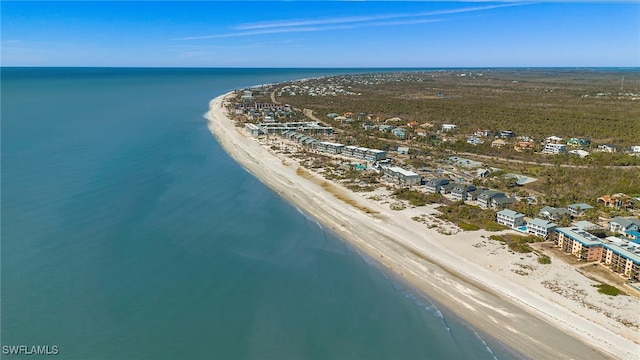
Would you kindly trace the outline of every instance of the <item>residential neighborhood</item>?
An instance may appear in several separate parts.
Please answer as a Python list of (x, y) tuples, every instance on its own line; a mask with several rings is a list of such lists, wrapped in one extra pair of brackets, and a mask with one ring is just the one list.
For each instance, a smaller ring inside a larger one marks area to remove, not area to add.
[[(502, 173), (501, 169), (488, 166), (485, 162), (452, 155), (435, 169), (415, 166), (410, 160), (415, 158), (411, 145), (421, 138), (430, 139), (434, 144), (455, 142), (460, 138), (466, 139), (466, 144), (503, 150), (508, 149), (545, 156), (566, 155), (586, 158), (595, 152), (610, 153), (623, 152), (618, 146), (609, 143), (595, 144), (588, 138), (576, 136), (565, 138), (555, 135), (550, 135), (538, 141), (528, 134), (517, 134), (509, 129), (478, 128), (466, 134), (459, 125), (451, 122), (420, 122), (398, 116), (387, 117), (358, 111), (327, 112), (325, 120), (300, 116), (302, 112), (290, 105), (257, 100), (256, 93), (268, 94), (266, 89), (257, 88), (241, 91), (240, 102), (235, 104), (234, 113), (244, 124), (245, 130), (254, 137), (277, 136), (281, 144), (275, 148), (301, 151), (307, 154), (318, 154), (348, 161), (356, 171), (377, 173), (380, 184), (394, 188), (408, 188), (415, 192), (440, 196), (444, 203), (464, 204), (495, 212), (494, 222), (519, 234), (535, 236), (584, 261), (599, 261), (625, 277), (640, 281), (639, 267), (640, 222), (639, 217), (640, 199), (621, 193), (605, 194), (588, 202), (565, 203), (560, 206), (542, 203), (539, 196), (531, 196), (517, 188), (539, 180), (522, 174)], [(358, 95), (345, 84), (333, 84), (323, 87), (293, 84), (279, 88), (277, 95), (302, 96), (341, 96)], [(372, 138), (382, 138), (397, 142), (392, 148), (388, 145), (375, 148), (350, 141), (344, 142), (343, 128), (356, 124)], [(607, 208), (627, 214), (608, 218), (601, 210)], [(624, 151), (632, 157), (640, 154), (639, 144)], [(521, 212), (524, 204), (538, 210)], [(491, 184), (509, 184), (509, 187), (492, 188)]]

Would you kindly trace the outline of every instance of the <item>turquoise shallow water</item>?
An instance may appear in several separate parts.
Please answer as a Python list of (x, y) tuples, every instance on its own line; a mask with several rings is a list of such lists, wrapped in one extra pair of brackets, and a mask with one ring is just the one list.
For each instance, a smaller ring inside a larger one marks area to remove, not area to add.
[(210, 135), (203, 117), (210, 99), (231, 89), (263, 83), (355, 71), (335, 69), (32, 69), (2, 68), (2, 152), (1, 345), (56, 345), (64, 359), (375, 359), (501, 359), (511, 357), (498, 343), (483, 339), (466, 324), (389, 277), (373, 263), (259, 182), (231, 159)]

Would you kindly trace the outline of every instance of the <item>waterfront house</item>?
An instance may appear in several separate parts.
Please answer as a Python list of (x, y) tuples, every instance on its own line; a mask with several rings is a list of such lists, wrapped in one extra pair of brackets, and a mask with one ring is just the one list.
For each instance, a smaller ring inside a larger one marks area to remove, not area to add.
[(477, 189), (476, 188), (475, 186), (471, 184), (456, 184), (451, 190), (451, 198), (455, 201), (464, 201), (467, 199), (467, 195), (469, 191), (473, 191)]
[(535, 218), (527, 223), (527, 232), (529, 233), (545, 239), (548, 239), (550, 235), (555, 229), (557, 225), (552, 222), (538, 218)]
[(516, 202), (516, 200), (508, 197), (503, 193), (499, 191), (493, 190), (486, 190), (478, 195), (477, 201), (480, 206), (485, 209), (492, 208), (496, 209), (505, 207), (509, 204)]
[(588, 204), (584, 203), (578, 203), (574, 204), (568, 205), (567, 209), (569, 212), (571, 216), (580, 216), (584, 215), (585, 211), (593, 209), (593, 207)]
[(524, 214), (514, 211), (508, 209), (504, 209), (496, 213), (496, 219), (497, 223), (511, 228), (517, 228), (525, 225)]
[(570, 213), (568, 209), (564, 208), (558, 208), (546, 206), (539, 211), (538, 215), (539, 217), (547, 220), (556, 221), (560, 220), (563, 218), (570, 217)]
[(413, 185), (420, 184), (421, 180), (420, 174), (394, 166), (384, 168), (385, 174), (394, 179), (398, 183), (402, 185), (409, 185), (409, 186)]
[(479, 195), (483, 193), (486, 190), (484, 189), (477, 189), (473, 190), (468, 190), (466, 194), (466, 201), (475, 201), (477, 200)]
[(517, 202), (518, 201), (514, 198), (513, 198), (505, 196), (503, 197), (497, 197), (491, 200), (491, 207), (494, 209), (504, 209), (509, 205)]
[(626, 217), (628, 218), (620, 217), (616, 217), (610, 220), (609, 230), (612, 232), (621, 234), (626, 235), (628, 232), (633, 231), (638, 232), (640, 229), (640, 219), (633, 217)]
[(425, 188), (426, 191), (430, 193), (439, 193), (442, 186), (445, 185), (449, 184), (449, 179), (445, 178), (433, 178), (435, 179), (430, 179), (426, 181)]
[(451, 182), (447, 183), (449, 184), (445, 184), (441, 186), (440, 187), (440, 194), (444, 195), (447, 194), (451, 193), (452, 189), (458, 184)]

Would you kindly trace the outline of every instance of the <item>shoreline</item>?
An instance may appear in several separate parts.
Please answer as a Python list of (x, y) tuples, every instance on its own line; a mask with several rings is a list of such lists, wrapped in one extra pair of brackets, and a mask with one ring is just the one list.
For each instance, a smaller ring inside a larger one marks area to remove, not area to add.
[[(631, 329), (621, 334), (574, 311), (559, 298), (541, 295), (539, 288), (532, 289), (505, 278), (493, 263), (481, 264), (479, 256), (496, 254), (505, 256), (495, 259), (496, 264), (510, 255), (497, 244), (485, 243), (483, 235), (487, 237), (492, 233), (481, 231), (443, 235), (414, 221), (403, 212), (393, 211), (379, 203), (352, 192), (308, 170), (299, 167), (295, 160), (277, 155), (235, 125), (226, 115), (224, 99), (234, 92), (230, 92), (212, 99), (207, 115), (209, 129), (227, 153), (264, 184), (307, 213), (384, 267), (479, 330), (520, 353), (533, 358), (623, 358), (634, 359), (640, 351), (640, 341)], [(597, 319), (608, 324), (605, 319)]]

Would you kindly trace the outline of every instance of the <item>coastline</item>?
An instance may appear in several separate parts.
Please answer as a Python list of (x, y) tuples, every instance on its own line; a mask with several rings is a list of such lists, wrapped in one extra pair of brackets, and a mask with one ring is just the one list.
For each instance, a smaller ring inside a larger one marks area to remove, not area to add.
[[(209, 128), (224, 149), (238, 162), (266, 185), (325, 225), (384, 266), (480, 330), (519, 352), (533, 358), (616, 358), (635, 359), (640, 352), (638, 334), (631, 329), (611, 330), (615, 322), (607, 322), (607, 314), (591, 314), (571, 309), (570, 303), (543, 292), (544, 287), (528, 287), (521, 283), (534, 279), (523, 279), (519, 282), (509, 278), (517, 275), (501, 273), (501, 262), (514, 260), (530, 267), (529, 260), (511, 255), (499, 245), (483, 238), (491, 233), (480, 231), (444, 235), (413, 220), (404, 212), (398, 212), (353, 192), (310, 171), (299, 168), (295, 161), (276, 154), (234, 125), (226, 115), (224, 100), (231, 92), (211, 100), (208, 114)], [(568, 278), (575, 277), (577, 272), (568, 265), (555, 262), (553, 266), (541, 269), (537, 279), (554, 279), (558, 271), (565, 271)], [(632, 311), (637, 302), (628, 305)], [(559, 287), (564, 278), (558, 278)]]

